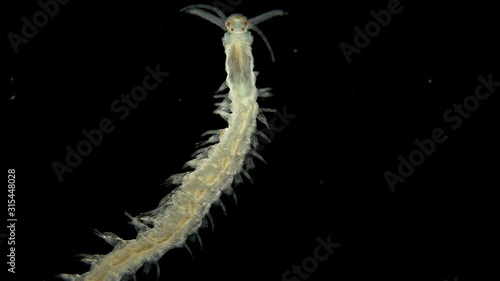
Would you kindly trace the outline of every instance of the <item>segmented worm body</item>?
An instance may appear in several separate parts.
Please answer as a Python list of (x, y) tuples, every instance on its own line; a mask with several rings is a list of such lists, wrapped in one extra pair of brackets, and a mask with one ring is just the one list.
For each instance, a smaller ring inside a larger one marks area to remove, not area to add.
[(91, 264), (90, 270), (83, 274), (62, 274), (61, 277), (70, 280), (115, 281), (134, 274), (144, 264), (155, 264), (170, 249), (184, 245), (189, 235), (196, 234), (211, 206), (220, 200), (221, 193), (232, 193), (232, 185), (241, 181), (241, 176), (248, 176), (248, 170), (254, 167), (252, 157), (262, 158), (254, 151), (258, 143), (256, 139), (257, 129), (257, 120), (267, 123), (257, 103), (258, 96), (269, 96), (268, 89), (257, 89), (251, 45), (254, 38), (248, 30), (253, 30), (261, 36), (271, 52), (272, 59), (274, 59), (269, 43), (256, 24), (275, 16), (285, 15), (283, 11), (275, 10), (250, 19), (238, 14), (234, 14), (227, 18), (216, 8), (206, 5), (195, 5), (186, 7), (182, 11), (199, 16), (217, 25), (227, 31), (222, 39), (225, 50), (227, 77), (219, 92), (229, 88), (228, 94), (217, 94), (216, 97), (223, 98), (215, 112), (227, 121), (228, 125), (226, 129), (209, 131), (205, 135), (212, 135), (202, 144), (206, 146), (198, 150), (193, 159), (185, 164), (194, 170), (188, 172), (169, 177), (171, 183), (179, 185), (171, 194), (163, 198), (156, 209), (130, 218), (138, 233), (136, 239), (124, 240), (109, 232), (97, 234), (115, 247), (107, 255), (85, 255), (83, 261)]

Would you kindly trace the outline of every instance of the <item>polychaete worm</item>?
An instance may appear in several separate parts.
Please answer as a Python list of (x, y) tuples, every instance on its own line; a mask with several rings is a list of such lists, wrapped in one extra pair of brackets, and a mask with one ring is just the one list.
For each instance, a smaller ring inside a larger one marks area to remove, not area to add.
[(226, 56), (225, 68), (228, 76), (214, 97), (222, 99), (215, 112), (228, 122), (227, 127), (221, 130), (212, 130), (205, 133), (209, 137), (195, 153), (194, 158), (185, 164), (193, 170), (171, 176), (167, 181), (178, 186), (160, 202), (157, 208), (134, 217), (127, 214), (138, 233), (135, 239), (125, 240), (110, 232), (95, 232), (115, 248), (106, 255), (83, 255), (82, 261), (91, 265), (90, 270), (82, 274), (62, 274), (58, 277), (68, 280), (114, 281), (133, 276), (139, 268), (146, 265), (157, 264), (159, 259), (170, 249), (184, 246), (189, 235), (197, 235), (198, 229), (202, 226), (211, 206), (218, 202), (222, 193), (234, 194), (232, 186), (242, 181), (242, 176), (249, 177), (248, 171), (254, 167), (253, 158), (263, 159), (257, 152), (258, 141), (257, 120), (268, 125), (262, 112), (269, 110), (260, 109), (256, 98), (270, 96), (269, 88), (256, 89), (256, 76), (251, 48), (253, 37), (249, 30), (253, 30), (262, 38), (269, 50), (273, 61), (274, 57), (271, 46), (261, 30), (256, 25), (275, 16), (282, 16), (288, 14), (281, 10), (274, 10), (249, 19), (239, 13), (226, 17), (223, 12), (213, 6), (200, 4), (185, 7), (180, 11), (198, 16), (213, 23), (226, 31), (222, 40)]

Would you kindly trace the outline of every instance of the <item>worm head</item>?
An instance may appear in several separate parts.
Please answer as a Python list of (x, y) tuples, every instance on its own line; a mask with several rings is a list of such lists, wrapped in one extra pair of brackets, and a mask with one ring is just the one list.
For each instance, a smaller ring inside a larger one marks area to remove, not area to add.
[(229, 16), (225, 23), (225, 25), (228, 31), (235, 34), (240, 34), (245, 32), (249, 30), (249, 25), (248, 21), (246, 17), (240, 14), (234, 14), (230, 16)]

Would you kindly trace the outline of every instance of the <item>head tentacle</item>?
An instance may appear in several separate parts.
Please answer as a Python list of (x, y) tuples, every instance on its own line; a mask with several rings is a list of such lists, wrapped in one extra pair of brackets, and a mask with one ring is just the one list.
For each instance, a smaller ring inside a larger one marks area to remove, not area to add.
[[(276, 60), (270, 43), (267, 38), (261, 30), (256, 25), (275, 16), (281, 16), (289, 14), (282, 10), (273, 10), (252, 18), (248, 20), (243, 16), (239, 14), (234, 14), (228, 17), (226, 17), (222, 11), (216, 7), (204, 4), (198, 4), (196, 5), (191, 5), (183, 8), (179, 11), (195, 15), (207, 20), (222, 28), (222, 29), (231, 33), (244, 33), (251, 29), (258, 35), (261, 37), (270, 53), (272, 62)], [(233, 19), (243, 20), (244, 26), (237, 29), (233, 28)], [(216, 14), (213, 14), (208, 11), (210, 11)]]

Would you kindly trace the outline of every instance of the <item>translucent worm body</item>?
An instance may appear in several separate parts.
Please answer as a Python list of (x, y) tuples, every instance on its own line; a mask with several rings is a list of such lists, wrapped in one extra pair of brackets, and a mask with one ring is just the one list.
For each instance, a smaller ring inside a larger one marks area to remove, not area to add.
[(174, 175), (169, 178), (169, 182), (180, 185), (170, 194), (163, 198), (156, 209), (131, 218), (138, 232), (137, 238), (129, 240), (123, 240), (111, 233), (96, 233), (115, 247), (112, 251), (105, 255), (85, 255), (83, 260), (91, 265), (90, 270), (83, 274), (63, 274), (59, 277), (72, 280), (115, 281), (134, 274), (144, 264), (155, 264), (170, 249), (184, 245), (189, 235), (196, 234), (211, 206), (219, 200), (222, 193), (231, 193), (233, 184), (241, 181), (241, 175), (248, 176), (248, 170), (254, 167), (252, 156), (260, 157), (255, 150), (258, 143), (256, 139), (257, 119), (266, 122), (257, 103), (258, 96), (269, 96), (268, 89), (256, 89), (256, 76), (253, 70), (254, 64), (251, 48), (253, 37), (248, 30), (252, 29), (262, 36), (274, 59), (269, 43), (262, 33), (255, 25), (274, 16), (285, 15), (282, 10), (275, 10), (249, 20), (238, 13), (226, 18), (222, 12), (212, 6), (202, 5), (193, 5), (180, 10), (204, 18), (227, 30), (223, 38), (223, 44), (225, 48), (227, 79), (218, 91), (229, 88), (228, 94), (218, 94), (223, 100), (215, 112), (227, 121), (228, 127), (221, 130), (213, 130), (205, 133), (212, 136), (203, 143), (207, 146), (197, 151), (194, 159), (185, 164), (194, 169), (190, 172)]

